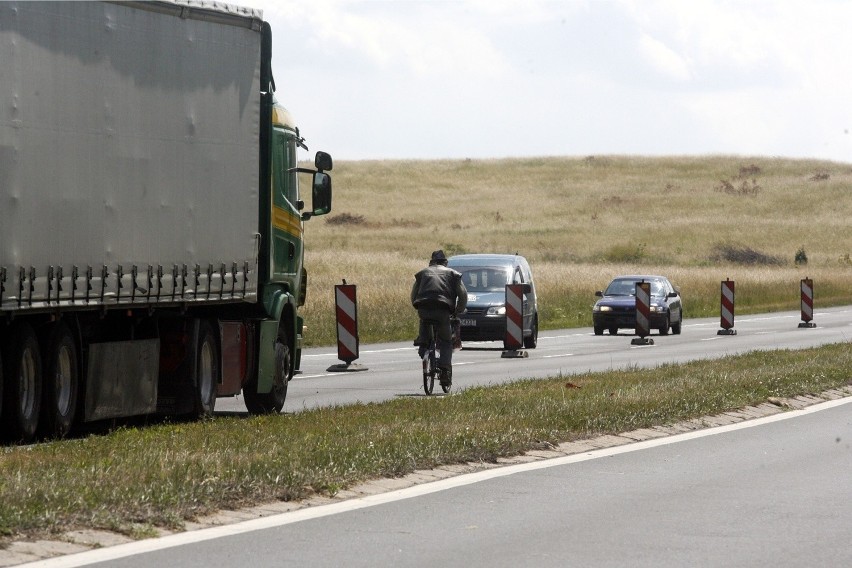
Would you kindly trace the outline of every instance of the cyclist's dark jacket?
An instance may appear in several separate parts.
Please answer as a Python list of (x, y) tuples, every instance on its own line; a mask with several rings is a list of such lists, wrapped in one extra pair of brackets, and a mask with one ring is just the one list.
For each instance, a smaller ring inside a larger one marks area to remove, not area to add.
[(431, 264), (426, 268), (420, 271), (415, 276), (415, 280), (411, 293), (411, 303), (416, 308), (435, 309), (444, 306), (451, 312), (461, 313), (465, 309), (467, 301), (467, 291), (461, 279), (461, 273), (440, 264)]

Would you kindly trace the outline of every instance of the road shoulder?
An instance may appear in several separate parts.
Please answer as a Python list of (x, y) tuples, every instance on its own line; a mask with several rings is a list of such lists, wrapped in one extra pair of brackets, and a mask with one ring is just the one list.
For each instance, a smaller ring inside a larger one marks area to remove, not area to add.
[[(606, 435), (554, 445), (547, 444), (514, 457), (500, 458), (493, 463), (473, 463), (445, 465), (431, 470), (418, 470), (402, 477), (373, 479), (339, 492), (333, 496), (315, 496), (299, 501), (269, 503), (238, 510), (223, 510), (185, 524), (185, 531), (201, 530), (359, 498), (386, 493), (422, 484), (489, 469), (558, 458), (655, 439), (664, 438), (710, 428), (745, 422), (852, 396), (852, 384), (842, 388), (834, 389), (815, 395), (804, 395), (791, 398), (772, 398), (758, 405), (673, 424), (635, 430), (614, 435)], [(120, 534), (101, 530), (74, 530), (49, 540), (16, 540), (0, 551), (0, 567), (19, 566), (87, 551), (132, 542), (130, 538)], [(174, 533), (159, 529), (157, 537), (167, 536)]]

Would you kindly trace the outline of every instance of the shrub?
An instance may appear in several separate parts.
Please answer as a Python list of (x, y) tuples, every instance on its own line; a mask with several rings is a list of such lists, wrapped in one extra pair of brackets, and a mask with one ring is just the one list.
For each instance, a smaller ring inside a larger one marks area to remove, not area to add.
[(753, 178), (750, 183), (748, 180), (744, 180), (738, 185), (736, 185), (730, 181), (723, 178), (715, 189), (719, 192), (725, 193), (730, 195), (755, 196), (763, 189)]
[(646, 256), (646, 245), (642, 242), (637, 244), (620, 244), (610, 247), (604, 254), (604, 260), (613, 263), (620, 263), (641, 262)]
[(714, 247), (714, 254), (710, 257), (714, 261), (725, 261), (737, 264), (752, 266), (780, 266), (784, 264), (783, 259), (757, 251), (749, 247), (730, 244), (719, 244)]
[(442, 245), (442, 249), (448, 257), (453, 255), (466, 254), (469, 252), (463, 245), (456, 243), (445, 243)]
[(741, 166), (739, 170), (739, 178), (753, 177), (761, 174), (762, 172), (761, 168), (754, 164), (747, 166)]
[(346, 213), (341, 213), (334, 216), (327, 218), (326, 222), (331, 225), (339, 226), (346, 225), (362, 225), (366, 224), (365, 217), (362, 215)]
[(803, 246), (798, 249), (795, 255), (794, 261), (797, 266), (804, 265), (808, 264), (808, 258)]

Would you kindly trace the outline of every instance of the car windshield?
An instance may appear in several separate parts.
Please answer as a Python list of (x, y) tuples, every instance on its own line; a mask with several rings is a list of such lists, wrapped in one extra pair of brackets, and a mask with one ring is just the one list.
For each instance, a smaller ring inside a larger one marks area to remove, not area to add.
[[(633, 278), (624, 279), (623, 277), (612, 281), (607, 288), (604, 295), (611, 296), (635, 296), (635, 288), (637, 280)], [(662, 282), (655, 280), (650, 281), (651, 287), (651, 296), (665, 296)]]
[(471, 268), (461, 267), (455, 267), (462, 275), (462, 280), (466, 288), (470, 292), (503, 292), (508, 281), (506, 268), (482, 267)]

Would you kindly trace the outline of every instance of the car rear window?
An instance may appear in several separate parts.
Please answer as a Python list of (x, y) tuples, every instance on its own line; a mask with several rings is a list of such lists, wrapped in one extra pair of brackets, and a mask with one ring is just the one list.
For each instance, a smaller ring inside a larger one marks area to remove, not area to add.
[(475, 292), (494, 292), (503, 291), (508, 281), (506, 269), (502, 268), (482, 267), (471, 268), (459, 267), (455, 267), (462, 275), (462, 280), (468, 291)]

